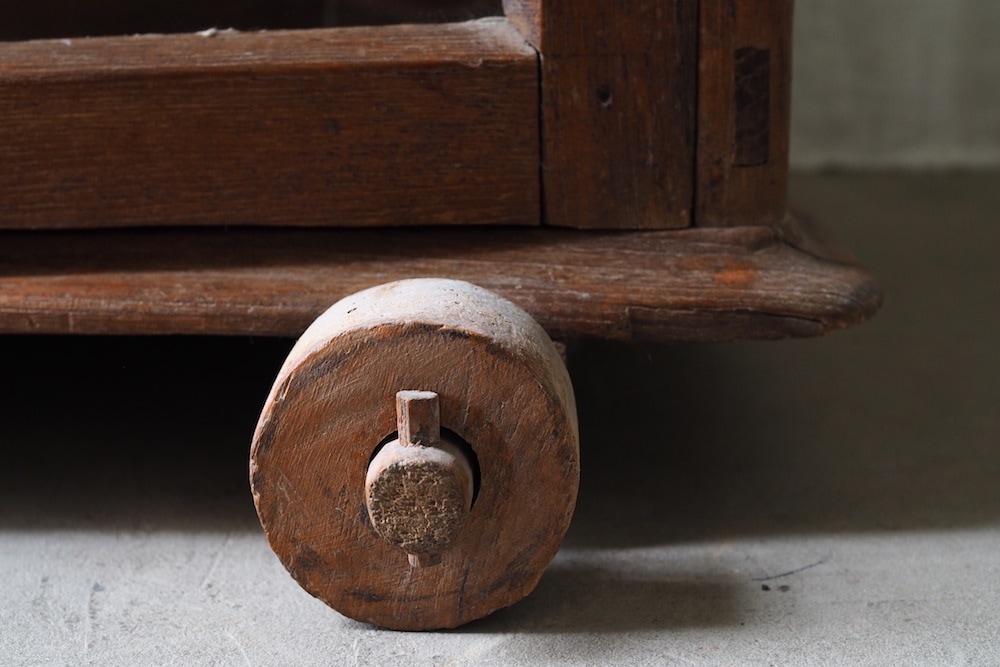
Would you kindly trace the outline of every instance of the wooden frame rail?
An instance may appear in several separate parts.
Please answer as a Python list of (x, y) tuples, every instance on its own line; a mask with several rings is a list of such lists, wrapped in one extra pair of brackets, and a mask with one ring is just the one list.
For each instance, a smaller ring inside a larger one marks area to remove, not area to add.
[(378, 226), (539, 223), (537, 55), (503, 18), (456, 24), (198, 35), (166, 35), (0, 43), (0, 207), (0, 228), (60, 228), (183, 225)]
[(0, 262), (0, 333), (298, 335), (333, 302), (356, 291), (390, 281), (418, 277), (444, 277), (470, 281), (506, 297), (530, 312), (556, 340), (589, 337), (627, 341), (724, 341), (816, 336), (861, 323), (877, 310), (882, 296), (868, 274), (848, 258), (830, 253), (796, 225), (780, 229), (760, 226), (635, 232), (496, 227), (477, 229), (185, 229), (6, 232)]
[(624, 1), (504, 0), (505, 17), (456, 24), (42, 40), (0, 44), (0, 228), (60, 228), (185, 225), (353, 226), (548, 224), (562, 227), (647, 229), (780, 223), (785, 214), (792, 0), (636, 0)]

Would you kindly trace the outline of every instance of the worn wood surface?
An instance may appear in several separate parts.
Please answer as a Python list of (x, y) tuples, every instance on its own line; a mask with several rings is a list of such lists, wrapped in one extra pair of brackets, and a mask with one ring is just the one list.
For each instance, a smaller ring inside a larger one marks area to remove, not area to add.
[(324, 0), (213, 0), (209, 2), (186, 0), (70, 0), (8, 0), (0, 4), (0, 40), (16, 40), (158, 33), (194, 32), (212, 27), (246, 29), (297, 29), (322, 27), (324, 19)]
[(545, 216), (547, 224), (583, 228), (671, 228), (689, 226), (692, 217), (697, 40), (697, 0), (680, 0), (669, 4), (658, 0), (631, 0), (627, 2), (570, 2), (547, 0), (504, 0), (506, 15), (541, 53), (542, 148)]
[(792, 0), (713, 0), (700, 2), (700, 36), (698, 60), (698, 129), (695, 221), (698, 226), (719, 226), (779, 224), (786, 215), (791, 67)]
[(423, 567), (441, 564), (441, 554), (451, 548), (471, 509), (475, 488), (475, 476), (472, 463), (459, 447), (440, 432), (440, 398), (435, 392), (404, 390), (396, 393), (397, 437), (380, 448), (368, 465), (365, 483), (365, 500), (371, 525), (380, 536), (406, 553), (411, 566)]
[(517, 31), (499, 18), (460, 24), (304, 31), (58, 40), (0, 44), (0, 212), (0, 228), (87, 227), (155, 225), (372, 225), (538, 224), (539, 216), (537, 58)]
[(556, 339), (595, 337), (620, 340), (715, 341), (819, 335), (864, 321), (878, 306), (880, 293), (865, 270), (840, 258), (823, 258), (820, 246), (808, 245), (800, 234), (774, 227), (673, 230), (660, 232), (595, 232), (514, 228), (390, 230), (155, 230), (84, 232), (5, 232), (0, 239), (0, 332), (125, 334), (164, 333), (297, 335), (333, 301), (360, 289), (399, 278), (441, 276), (468, 280), (500, 293), (530, 311)]
[(442, 555), (452, 548), (467, 519), (473, 495), (473, 472), (459, 449), (445, 440), (421, 447), (403, 446), (399, 440), (393, 440), (380, 449), (368, 468), (365, 484), (365, 501), (371, 526), (388, 543), (399, 548), (396, 558), (405, 558), (412, 567), (431, 567), (442, 563)]
[[(532, 590), (561, 543), (574, 509), (579, 476), (579, 448), (574, 400), (568, 374), (546, 333), (523, 311), (484, 290), (456, 281), (418, 280), (383, 285), (343, 299), (319, 318), (299, 340), (279, 373), (258, 424), (251, 451), (251, 482), (255, 503), (270, 544), (291, 574), (305, 589), (351, 618), (395, 629), (414, 630), (455, 627), (518, 601)], [(371, 526), (365, 498), (366, 469), (377, 444), (397, 428), (396, 391), (417, 386), (439, 394), (441, 426), (457, 434), (473, 448), (482, 473), (478, 497), (460, 531), (435, 567), (412, 567), (401, 550), (382, 538)]]

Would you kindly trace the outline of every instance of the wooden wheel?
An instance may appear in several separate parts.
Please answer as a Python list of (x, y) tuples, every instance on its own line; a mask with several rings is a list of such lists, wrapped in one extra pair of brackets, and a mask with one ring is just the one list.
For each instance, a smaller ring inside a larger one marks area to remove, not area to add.
[(579, 477), (579, 448), (575, 405), (568, 374), (550, 338), (526, 312), (490, 292), (464, 282), (424, 278), (391, 283), (360, 292), (335, 304), (304, 333), (278, 374), (255, 433), (251, 453), (251, 483), (256, 507), (270, 544), (290, 573), (306, 590), (349, 617), (393, 629), (416, 630), (456, 627), (518, 601), (533, 590), (564, 537), (575, 503)]

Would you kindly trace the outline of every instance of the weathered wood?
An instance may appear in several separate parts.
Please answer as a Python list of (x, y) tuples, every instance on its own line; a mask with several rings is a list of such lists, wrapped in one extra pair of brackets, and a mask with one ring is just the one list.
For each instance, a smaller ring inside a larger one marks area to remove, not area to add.
[(571, 2), (560, 0), (504, 0), (507, 17), (541, 53), (544, 217), (546, 224), (583, 228), (671, 228), (688, 226), (692, 218), (697, 39), (697, 1), (631, 0), (627, 2)]
[[(579, 449), (574, 399), (568, 373), (543, 329), (515, 305), (470, 284), (444, 280), (412, 280), (383, 285), (348, 297), (331, 307), (302, 336), (279, 373), (258, 424), (251, 452), (251, 481), (255, 503), (270, 544), (291, 574), (305, 589), (351, 618), (395, 629), (418, 630), (458, 626), (520, 600), (534, 588), (565, 534), (574, 508), (579, 478)], [(463, 525), (436, 567), (411, 567), (399, 548), (382, 538), (369, 522), (365, 496), (366, 471), (376, 443), (398, 428), (393, 398), (400, 387), (421, 387), (439, 395), (441, 426), (457, 434), (473, 448), (481, 470), (480, 492)]]
[(539, 218), (537, 56), (503, 18), (461, 24), (303, 31), (58, 40), (0, 44), (0, 228), (51, 228), (153, 225), (283, 225), (538, 224)]
[(365, 483), (365, 500), (371, 525), (382, 538), (406, 552), (411, 567), (426, 567), (441, 564), (441, 554), (452, 546), (468, 515), (473, 500), (475, 476), (470, 462), (458, 446), (443, 438), (440, 429), (439, 397), (436, 393), (410, 390), (396, 393), (397, 438), (387, 443), (378, 450), (368, 467)]
[(791, 66), (792, 0), (703, 0), (700, 5), (700, 33), (698, 91), (697, 191), (696, 224), (700, 226), (777, 225), (786, 216)]
[(817, 335), (862, 322), (878, 308), (880, 293), (867, 272), (846, 260), (823, 258), (819, 250), (786, 229), (755, 227), (622, 233), (541, 229), (219, 230), (167, 230), (80, 232), (5, 232), (0, 239), (0, 331), (30, 333), (175, 333), (297, 335), (334, 300), (372, 285), (408, 277), (439, 276), (469, 280), (507, 297), (532, 313), (555, 338), (597, 337), (617, 340), (718, 341)]

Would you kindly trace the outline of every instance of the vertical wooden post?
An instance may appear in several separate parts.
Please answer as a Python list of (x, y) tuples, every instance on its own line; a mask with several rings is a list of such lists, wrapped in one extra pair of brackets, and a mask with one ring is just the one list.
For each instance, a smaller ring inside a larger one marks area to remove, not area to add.
[(503, 0), (507, 17), (540, 53), (542, 103), (544, 218), (547, 224), (583, 228), (620, 228), (637, 229), (685, 227), (690, 224), (693, 201), (693, 182), (697, 39), (697, 0), (629, 0), (625, 3), (600, 0)]
[(702, 0), (700, 7), (697, 168), (696, 185), (697, 194), (696, 225), (703, 226), (770, 225), (779, 223), (786, 214), (790, 99), (792, 16), (794, 0)]

